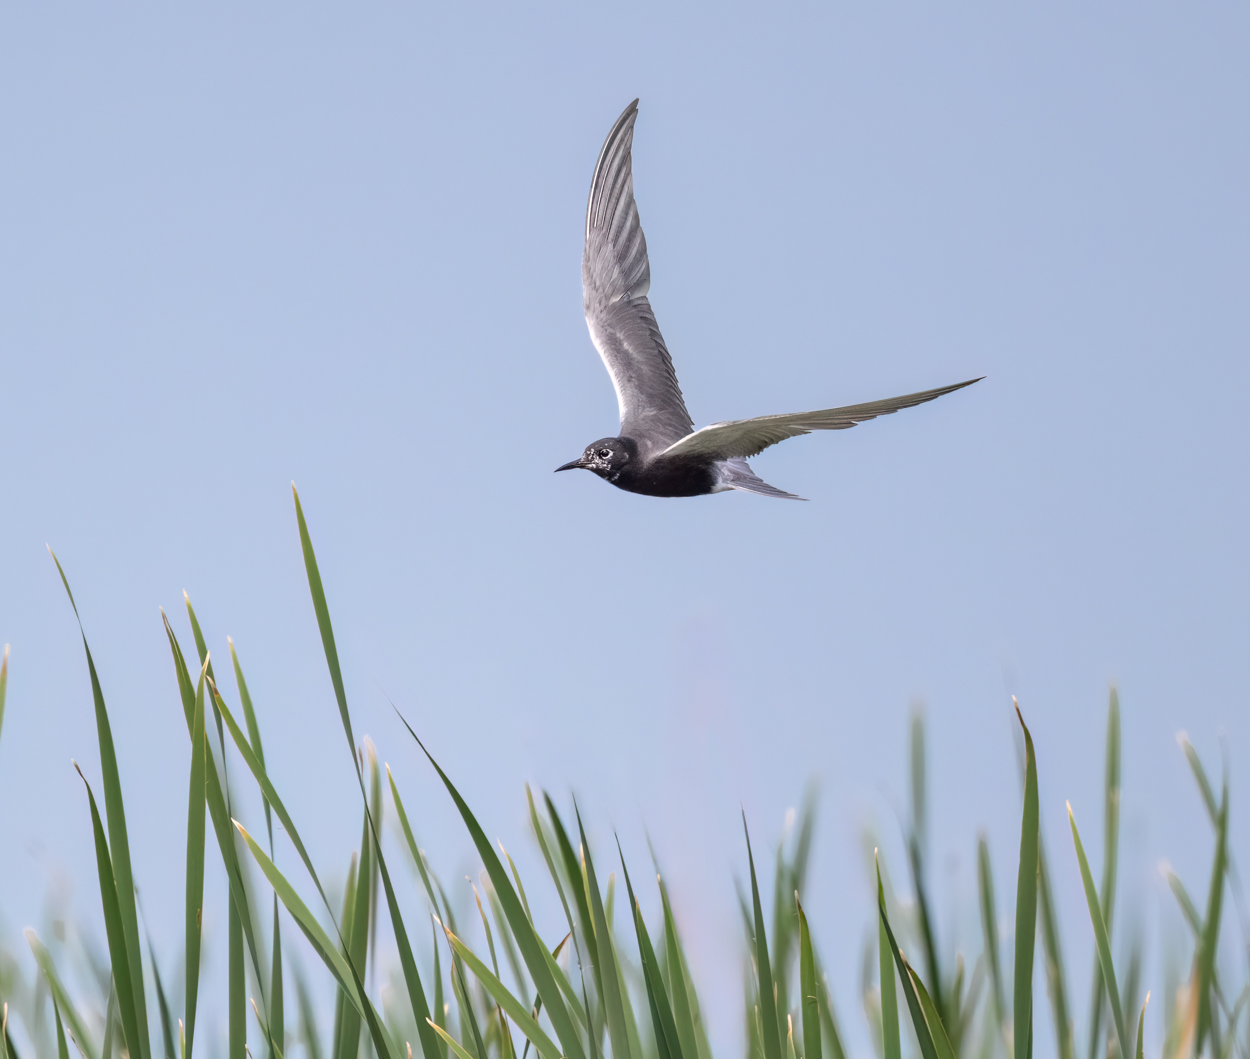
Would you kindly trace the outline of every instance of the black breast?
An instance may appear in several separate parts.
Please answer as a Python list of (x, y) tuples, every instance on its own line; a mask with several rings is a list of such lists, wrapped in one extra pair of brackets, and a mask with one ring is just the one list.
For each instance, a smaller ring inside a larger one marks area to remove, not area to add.
[(612, 483), (622, 489), (641, 494), (662, 497), (682, 497), (704, 495), (712, 492), (718, 481), (711, 461), (659, 457), (648, 461), (641, 460), (625, 467)]

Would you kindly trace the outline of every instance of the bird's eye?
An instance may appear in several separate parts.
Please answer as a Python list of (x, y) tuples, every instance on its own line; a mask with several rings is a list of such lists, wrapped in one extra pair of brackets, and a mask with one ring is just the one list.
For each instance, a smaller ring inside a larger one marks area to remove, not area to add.
[(599, 450), (598, 455), (601, 459), (608, 459), (611, 455), (611, 450), (605, 448)]

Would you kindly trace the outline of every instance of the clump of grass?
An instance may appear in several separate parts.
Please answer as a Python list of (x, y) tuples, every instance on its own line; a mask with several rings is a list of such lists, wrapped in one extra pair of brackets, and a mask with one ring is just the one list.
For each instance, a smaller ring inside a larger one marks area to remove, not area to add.
[[(310, 591), (345, 740), (360, 792), (361, 836), (340, 902), (332, 902), (291, 813), (267, 772), (259, 722), (233, 642), (228, 642), (236, 706), (228, 704), (191, 601), (184, 602), (195, 654), (187, 655), (167, 616), (163, 623), (191, 747), (187, 794), (184, 957), (179, 996), (165, 988), (151, 938), (143, 945), (119, 771), (104, 694), (83, 632), (99, 747), (103, 812), (84, 776), (108, 952), (93, 970), (97, 991), (69, 988), (51, 949), (31, 930), (25, 932), (38, 969), (33, 983), (22, 979), (12, 959), (0, 963), (4, 1018), (18, 1017), (36, 1052), (68, 1059), (71, 1043), (86, 1059), (188, 1059), (205, 1048), (199, 1027), (205, 862), (219, 857), (227, 878), (227, 1055), (233, 1059), (262, 1052), (274, 1059), (300, 1048), (311, 1059), (412, 1059), (551, 1059), (712, 1059), (707, 1026), (666, 889), (659, 875), (660, 919), (648, 926), (622, 848), (591, 850), (578, 808), (562, 815), (549, 793), (526, 791), (530, 825), (566, 921), (562, 937), (540, 935), (518, 867), (502, 848), (497, 851), (454, 783), (409, 727), (461, 818), (484, 870), (474, 899), (485, 947), (474, 947), (417, 840), (396, 779), (355, 735), (319, 568), (298, 494), (294, 505)], [(880, 860), (876, 866), (876, 954), (865, 970), (864, 998), (880, 1059), (901, 1059), (905, 1050), (927, 1059), (1032, 1059), (1035, 1022), (1034, 952), (1039, 932), (1056, 1046), (1061, 1059), (1076, 1059), (1076, 1040), (1047, 860), (1040, 836), (1037, 765), (1031, 734), (1017, 706), (1023, 750), (1022, 810), (1010, 979), (1000, 947), (997, 900), (986, 838), (976, 846), (983, 947), (969, 972), (963, 956), (939, 948), (927, 877), (924, 726), (918, 714), (911, 729), (912, 818), (904, 836), (913, 897), (909, 906), (890, 899)], [(846, 1059), (845, 1038), (802, 903), (815, 817), (810, 799), (800, 814), (792, 842), (777, 849), (771, 909), (766, 913), (745, 816), (743, 837), (750, 894), (741, 894), (746, 946), (745, 1040), (749, 1059)], [(1165, 1057), (1250, 1055), (1249, 985), (1236, 994), (1221, 977), (1218, 953), (1225, 886), (1241, 891), (1229, 844), (1228, 780), (1218, 795), (1191, 743), (1181, 740), (1213, 828), (1214, 858), (1202, 912), (1174, 874), (1168, 880), (1194, 937), (1189, 982), (1166, 999)], [(1101, 886), (1097, 886), (1070, 806), (1069, 821), (1095, 942), (1087, 1057), (1143, 1055), (1144, 1002), (1137, 1012), (1139, 962), (1116, 968), (1111, 950), (1118, 843), (1120, 720), (1115, 693), (1109, 702)], [(411, 931), (418, 910), (400, 907), (388, 858), (410, 861), (434, 918), (432, 959), (419, 967)], [(332, 1030), (325, 1035), (305, 975), (284, 953), (283, 935), (293, 926), (303, 935), (335, 989)], [(238, 757), (263, 800), (265, 832), (255, 836), (237, 821), (225, 772), (227, 756)], [(397, 988), (383, 991), (371, 969), (382, 902), (398, 961)], [(304, 880), (277, 867), (273, 817), (297, 855)], [(400, 845), (382, 841), (386, 794), (393, 808)], [(7, 1020), (0, 1036), (0, 1059), (19, 1056)], [(0, 725), (4, 717), (8, 648), (0, 665)], [(627, 901), (626, 930), (614, 926), (617, 899)], [(287, 975), (295, 980), (294, 1009), (288, 1012)], [(271, 892), (258, 898), (257, 870)], [(72, 606), (70, 583), (56, 562)]]

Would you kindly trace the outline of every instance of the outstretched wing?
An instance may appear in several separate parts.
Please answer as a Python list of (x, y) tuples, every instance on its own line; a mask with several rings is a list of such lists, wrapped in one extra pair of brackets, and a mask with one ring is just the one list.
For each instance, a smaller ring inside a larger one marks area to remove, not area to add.
[(873, 402), (811, 412), (769, 416), (718, 423), (702, 428), (668, 447), (663, 455), (697, 456), (715, 460), (746, 459), (783, 440), (815, 431), (846, 429), (865, 421), (923, 403), (977, 382), (979, 378), (940, 388)]
[(648, 256), (633, 192), (631, 147), (638, 100), (633, 101), (620, 116), (608, 136), (597, 160), (588, 202), (583, 263), (584, 309), (591, 337), (611, 377), (618, 397), (622, 436), (632, 437), (644, 451), (662, 449), (693, 430), (667, 349), (646, 296), (650, 280)]

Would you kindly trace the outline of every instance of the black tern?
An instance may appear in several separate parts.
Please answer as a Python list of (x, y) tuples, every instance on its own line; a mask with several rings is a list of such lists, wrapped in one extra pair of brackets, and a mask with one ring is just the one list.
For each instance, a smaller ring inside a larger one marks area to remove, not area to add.
[(773, 444), (817, 430), (838, 430), (932, 400), (977, 382), (980, 378), (894, 398), (836, 408), (715, 423), (696, 431), (686, 408), (671, 359), (648, 300), (650, 273), (647, 249), (633, 192), (631, 151), (638, 99), (621, 114), (607, 137), (594, 170), (587, 209), (583, 263), (584, 310), (590, 334), (612, 380), (619, 404), (620, 436), (604, 438), (587, 446), (581, 456), (555, 470), (587, 469), (623, 490), (659, 497), (687, 497), (736, 489), (775, 498), (803, 499), (769, 485), (755, 475), (746, 461)]

